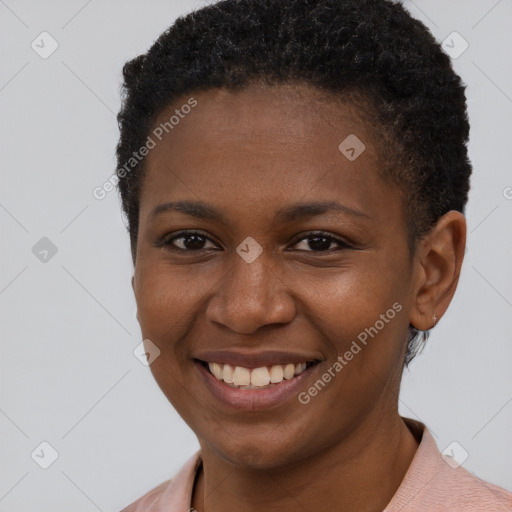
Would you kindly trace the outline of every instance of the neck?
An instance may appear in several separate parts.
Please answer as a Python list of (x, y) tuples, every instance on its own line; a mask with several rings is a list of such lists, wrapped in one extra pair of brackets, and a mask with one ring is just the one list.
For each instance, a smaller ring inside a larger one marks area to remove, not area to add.
[(322, 452), (293, 465), (264, 471), (236, 466), (221, 458), (201, 443), (203, 464), (194, 489), (192, 505), (197, 512), (261, 512), (263, 506), (266, 512), (276, 512), (288, 509), (319, 510), (335, 509), (342, 511), (349, 510), (382, 511), (389, 502), (402, 482), (419, 445), (397, 412), (393, 419), (368, 422), (338, 444), (329, 447)]

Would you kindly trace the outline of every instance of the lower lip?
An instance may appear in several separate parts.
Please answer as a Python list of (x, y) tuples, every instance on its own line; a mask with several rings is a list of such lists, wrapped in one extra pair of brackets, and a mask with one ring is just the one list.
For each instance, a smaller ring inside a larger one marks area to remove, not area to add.
[(298, 394), (304, 387), (304, 382), (316, 369), (319, 365), (317, 363), (309, 367), (305, 371), (289, 380), (284, 380), (280, 383), (268, 388), (258, 389), (238, 389), (230, 387), (223, 381), (218, 379), (202, 364), (195, 360), (196, 366), (207, 387), (218, 400), (236, 409), (247, 411), (256, 411), (274, 408)]

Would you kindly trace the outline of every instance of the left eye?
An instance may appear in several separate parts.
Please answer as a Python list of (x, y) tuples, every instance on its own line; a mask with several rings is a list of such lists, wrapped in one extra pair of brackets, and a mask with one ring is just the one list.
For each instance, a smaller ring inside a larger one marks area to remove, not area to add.
[(348, 248), (349, 246), (347, 243), (328, 234), (322, 233), (311, 233), (299, 240), (294, 246), (303, 244), (311, 250), (303, 248), (299, 250), (305, 250), (308, 252), (325, 252), (330, 250), (331, 244), (335, 243), (341, 248)]

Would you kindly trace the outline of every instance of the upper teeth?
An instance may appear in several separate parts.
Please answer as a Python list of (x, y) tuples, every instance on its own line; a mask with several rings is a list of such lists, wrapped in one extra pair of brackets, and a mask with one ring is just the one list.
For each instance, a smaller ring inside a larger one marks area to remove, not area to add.
[(275, 365), (268, 367), (262, 367), (251, 369), (239, 366), (232, 366), (228, 364), (211, 363), (208, 363), (210, 371), (217, 379), (236, 386), (253, 386), (260, 387), (281, 382), (283, 378), (288, 380), (301, 373), (306, 369), (307, 363), (305, 362), (295, 364), (291, 363), (284, 365)]

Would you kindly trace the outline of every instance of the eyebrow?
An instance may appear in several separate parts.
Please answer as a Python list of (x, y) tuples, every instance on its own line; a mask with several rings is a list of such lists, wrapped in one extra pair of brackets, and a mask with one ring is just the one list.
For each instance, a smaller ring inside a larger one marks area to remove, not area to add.
[[(280, 208), (275, 215), (275, 222), (283, 223), (287, 223), (306, 218), (310, 218), (334, 211), (341, 212), (350, 216), (370, 219), (370, 216), (365, 213), (347, 206), (337, 201), (322, 201), (320, 202), (306, 202)], [(201, 219), (221, 222), (226, 224), (226, 219), (219, 211), (203, 202), (199, 201), (177, 201), (173, 202), (166, 202), (155, 207), (150, 213), (149, 218), (151, 220), (162, 213), (170, 211), (176, 211)]]

